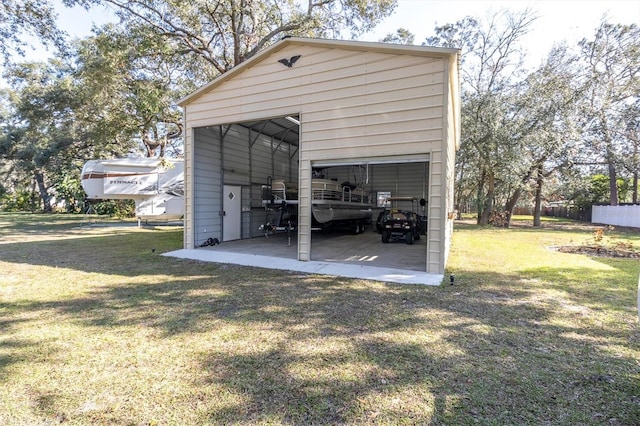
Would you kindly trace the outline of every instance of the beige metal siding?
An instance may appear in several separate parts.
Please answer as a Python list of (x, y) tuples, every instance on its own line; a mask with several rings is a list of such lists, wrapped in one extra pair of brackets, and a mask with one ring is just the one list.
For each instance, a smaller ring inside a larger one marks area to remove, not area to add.
[(300, 161), (299, 194), (298, 227), (298, 260), (305, 261), (311, 260), (311, 196), (311, 180), (312, 170), (310, 161)]
[(444, 212), (447, 216), (446, 224), (443, 228), (444, 235), (441, 244), (441, 274), (446, 266), (453, 233), (453, 225), (455, 210), (454, 188), (455, 174), (455, 153), (459, 146), (461, 127), (460, 129), (461, 117), (461, 106), (459, 102), (458, 57), (452, 57), (449, 61), (449, 65), (447, 79), (447, 113), (444, 118), (446, 128), (447, 142), (443, 144), (443, 151), (446, 155), (446, 162), (445, 181), (447, 184), (443, 186), (443, 190), (446, 200)]
[[(353, 45), (349, 48), (330, 48), (311, 42), (286, 44), (234, 73), (232, 77), (216, 84), (210, 92), (203, 91), (188, 99), (187, 129), (191, 128), (296, 114), (300, 116), (300, 169), (299, 184), (300, 196), (298, 254), (299, 260), (310, 260), (310, 201), (305, 190), (309, 190), (312, 162), (336, 159), (351, 159), (422, 154), (431, 160), (429, 171), (429, 237), (427, 259), (427, 272), (443, 273), (443, 258), (440, 252), (445, 243), (446, 208), (445, 189), (448, 174), (444, 163), (450, 156), (442, 152), (450, 132), (445, 114), (451, 112), (448, 97), (449, 55), (410, 54), (411, 49), (396, 54), (391, 48), (368, 49)], [(302, 55), (290, 69), (277, 61), (295, 55)]]
[(185, 212), (183, 220), (184, 225), (183, 234), (183, 247), (186, 249), (191, 249), (195, 248), (193, 226), (193, 202), (194, 198), (193, 189), (193, 169), (194, 159), (192, 143), (195, 130), (186, 126), (186, 118), (188, 115), (188, 107), (184, 107), (185, 124), (185, 135), (184, 146), (185, 164), (184, 168), (185, 180), (185, 196)]
[(442, 190), (444, 182), (443, 169), (443, 156), (441, 150), (432, 152), (430, 164), (430, 187), (428, 205), (429, 211), (427, 223), (427, 272), (441, 274), (443, 267), (441, 262), (442, 260), (441, 245), (444, 238), (444, 228), (443, 208), (444, 200), (442, 194)]
[[(349, 128), (366, 126), (380, 122), (378, 117), (368, 115), (409, 112), (413, 117), (406, 117), (404, 122), (426, 118), (434, 118), (434, 110), (424, 111), (430, 106), (443, 106), (443, 93), (444, 59), (373, 53), (321, 49), (307, 46), (291, 46), (239, 74), (233, 79), (223, 83), (212, 92), (204, 95), (189, 104), (188, 126), (195, 127), (279, 116), (299, 112), (305, 114), (305, 124), (327, 127), (326, 120), (360, 118), (357, 123), (345, 123)], [(303, 55), (293, 68), (288, 68), (277, 62), (278, 57), (289, 57), (295, 54)], [(314, 137), (314, 128), (310, 126), (308, 142), (322, 141), (324, 137)], [(394, 123), (388, 117), (382, 121), (387, 124)], [(328, 127), (332, 127), (339, 123), (332, 122)]]

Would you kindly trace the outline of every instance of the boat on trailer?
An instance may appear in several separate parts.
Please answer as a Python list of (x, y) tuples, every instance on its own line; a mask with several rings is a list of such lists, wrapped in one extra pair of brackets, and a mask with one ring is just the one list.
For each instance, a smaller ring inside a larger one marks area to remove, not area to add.
[(176, 220), (182, 218), (184, 214), (184, 163), (180, 160), (150, 158), (130, 155), (124, 158), (96, 160), (89, 160), (84, 164), (81, 174), (81, 183), (88, 201), (93, 201), (113, 199), (132, 199), (135, 203), (135, 211), (139, 226), (142, 220)]
[[(337, 227), (350, 229), (353, 233), (358, 234), (364, 231), (367, 224), (371, 223), (372, 213), (371, 196), (362, 187), (348, 182), (339, 183), (330, 179), (313, 178), (311, 184), (312, 214), (313, 218), (312, 229), (326, 229)], [(298, 189), (296, 184), (282, 180), (269, 180), (262, 188), (263, 197), (262, 202), (267, 210), (267, 224), (262, 226), (264, 230), (269, 231), (288, 230), (297, 227)]]

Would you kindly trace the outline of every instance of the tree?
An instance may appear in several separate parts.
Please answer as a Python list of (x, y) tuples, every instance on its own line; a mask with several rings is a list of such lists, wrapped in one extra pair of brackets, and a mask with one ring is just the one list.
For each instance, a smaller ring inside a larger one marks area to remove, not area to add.
[(0, 5), (0, 53), (7, 63), (12, 53), (24, 54), (24, 50), (28, 45), (23, 36), (33, 36), (45, 44), (51, 44), (62, 49), (64, 45), (64, 33), (56, 27), (54, 10), (46, 0), (1, 0)]
[(609, 180), (610, 200), (611, 205), (618, 205), (618, 195), (617, 180), (620, 167), (629, 151), (624, 148), (629, 146), (628, 133), (629, 123), (628, 106), (637, 101), (640, 91), (640, 28), (635, 25), (612, 25), (603, 20), (597, 30), (593, 41), (584, 39), (579, 43), (585, 67), (585, 79), (589, 82), (583, 107), (583, 126), (586, 130), (584, 135), (589, 148), (598, 161), (603, 161), (607, 164)]
[(76, 99), (69, 75), (58, 68), (58, 64), (26, 63), (12, 66), (7, 74), (14, 90), (9, 92), (7, 100), (9, 107), (4, 120), (0, 137), (0, 157), (9, 167), (3, 171), (5, 175), (21, 176), (30, 179), (36, 187), (42, 201), (42, 209), (47, 212), (52, 211), (51, 196), (51, 175), (62, 173), (72, 165), (73, 157), (78, 150), (70, 148), (76, 143), (74, 112)]
[(579, 134), (576, 121), (576, 106), (583, 90), (583, 83), (578, 79), (577, 58), (569, 52), (566, 46), (560, 45), (553, 48), (544, 63), (524, 80), (516, 102), (514, 116), (520, 133), (513, 136), (523, 140), (521, 161), (523, 165), (521, 183), (512, 193), (506, 205), (507, 212), (511, 213), (521, 195), (527, 187), (532, 186), (535, 193), (534, 226), (540, 226), (543, 186), (545, 179), (557, 171), (568, 167), (576, 160), (578, 153)]
[[(593, 175), (581, 177), (581, 184), (570, 197), (574, 201), (582, 208), (589, 208), (595, 204), (610, 204), (610, 198), (609, 177), (607, 174), (597, 173)], [(617, 187), (622, 199), (626, 197), (630, 189), (629, 180), (618, 178), (616, 182)]]
[(404, 28), (399, 28), (395, 34), (391, 33), (387, 34), (380, 42), (389, 43), (410, 45), (414, 44), (415, 35), (408, 30)]
[[(52, 199), (65, 200), (69, 210), (78, 210), (80, 198), (80, 169), (87, 159), (123, 155), (133, 147), (131, 133), (140, 130), (128, 127), (129, 122), (119, 121), (119, 101), (112, 105), (107, 103), (106, 99), (119, 99), (119, 91), (109, 91), (113, 86), (106, 87), (104, 79), (112, 78), (114, 74), (104, 75), (102, 80), (91, 73), (84, 75), (66, 62), (53, 60), (48, 63), (33, 63), (13, 64), (8, 68), (7, 77), (12, 89), (6, 90), (5, 105), (0, 136), (0, 157), (7, 166), (0, 171), (5, 179), (9, 176), (14, 183), (12, 190), (18, 192), (33, 185), (41, 201), (41, 208), (47, 212), (53, 210)], [(140, 96), (137, 101), (144, 103), (144, 96)]]
[(522, 57), (518, 42), (525, 35), (536, 18), (528, 9), (516, 14), (504, 12), (494, 15), (484, 24), (470, 17), (453, 24), (449, 24), (436, 28), (436, 36), (427, 38), (426, 45), (462, 48), (462, 137), (460, 153), (457, 160), (458, 180), (456, 197), (459, 205), (470, 192), (467, 188), (474, 188), (479, 224), (487, 225), (499, 197), (506, 202), (504, 191), (500, 194), (499, 187), (508, 188), (514, 185), (520, 185), (522, 138), (513, 138), (518, 132), (514, 125), (512, 104), (517, 91), (522, 61)]
[(625, 136), (629, 142), (627, 146), (626, 152), (623, 156), (622, 163), (626, 170), (632, 174), (632, 203), (638, 204), (638, 192), (640, 169), (640, 97), (634, 103), (628, 106), (623, 112), (623, 120), (626, 124)]
[(326, 37), (335, 38), (347, 30), (352, 38), (368, 31), (395, 9), (398, 0), (310, 0), (305, 3), (292, 0), (201, 0), (185, 2), (170, 0), (69, 0), (70, 3), (80, 4), (88, 8), (95, 4), (106, 3), (116, 6), (116, 14), (130, 25), (144, 26), (162, 38), (175, 54), (182, 57), (194, 56), (201, 67), (208, 70), (207, 79), (211, 79), (248, 59), (267, 46), (287, 35)]
[[(185, 70), (166, 53), (167, 49), (156, 37), (149, 35), (145, 28), (135, 27), (124, 28), (111, 25), (95, 31), (95, 35), (78, 43), (77, 56), (74, 75), (81, 90), (82, 106), (78, 111), (78, 119), (84, 123), (83, 138), (98, 147), (118, 146), (120, 152), (143, 147), (148, 157), (159, 156), (164, 158), (166, 149), (182, 136), (182, 113), (175, 105), (174, 100), (185, 94), (184, 90), (193, 90), (193, 86), (184, 83)], [(95, 152), (95, 156), (101, 156), (100, 152)]]

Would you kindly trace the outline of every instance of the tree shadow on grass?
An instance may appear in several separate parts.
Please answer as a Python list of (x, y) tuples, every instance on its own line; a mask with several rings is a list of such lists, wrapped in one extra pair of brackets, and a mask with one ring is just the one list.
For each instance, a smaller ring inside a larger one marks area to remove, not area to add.
[[(640, 422), (638, 374), (638, 331), (592, 322), (588, 312), (575, 309), (595, 301), (608, 311), (621, 303), (620, 299), (598, 300), (599, 291), (587, 292), (570, 291), (577, 283), (560, 284), (566, 270), (529, 271), (519, 274), (457, 272), (457, 285), (437, 287), (388, 285), (363, 281), (164, 258), (144, 249), (150, 241), (115, 250), (130, 240), (122, 235), (91, 241), (88, 247), (102, 247), (101, 256), (84, 256), (73, 268), (86, 272), (112, 273), (128, 278), (115, 284), (90, 286), (83, 295), (59, 300), (25, 301), (17, 308), (2, 310), (4, 323), (11, 324), (22, 312), (35, 319), (41, 313), (54, 312), (59, 320), (107, 332), (140, 328), (152, 330), (156, 341), (196, 335), (203, 348), (193, 361), (200, 365), (198, 377), (191, 377), (193, 398), (200, 402), (201, 423), (246, 423), (325, 424), (365, 423), (454, 424), (534, 424), (545, 423), (586, 424), (615, 422), (632, 424)], [(58, 266), (59, 257), (84, 254), (62, 242), (38, 248), (34, 265)], [(32, 362), (33, 345), (46, 349), (52, 343), (15, 341), (5, 347), (11, 361)], [(228, 399), (205, 400), (212, 388), (222, 390)], [(615, 267), (596, 278), (601, 282), (621, 274)], [(100, 262), (106, 254), (108, 263), (121, 266), (112, 272)], [(56, 414), (56, 401), (46, 400), (47, 412)], [(623, 299), (631, 295), (628, 284), (620, 294)], [(82, 413), (72, 413), (78, 421), (88, 420)], [(126, 421), (125, 413), (115, 413), (116, 420)], [(191, 410), (189, 403), (172, 410)], [(142, 279), (150, 274), (156, 276), (152, 282)], [(18, 249), (13, 261), (22, 259)], [(556, 297), (560, 289), (564, 292), (562, 300)], [(626, 344), (628, 352), (617, 348)]]
[[(247, 268), (229, 267), (211, 278), (109, 289), (93, 301), (94, 309), (83, 320), (94, 326), (122, 326), (130, 323), (143, 305), (155, 307), (137, 320), (162, 332), (165, 336), (206, 331), (207, 327), (235, 325), (244, 330), (226, 350), (205, 354), (201, 361), (205, 380), (240, 396), (241, 402), (211, 409), (206, 420), (214, 422), (265, 422), (337, 424), (370, 418), (382, 423), (403, 419), (420, 423), (437, 422), (466, 423), (469, 419), (529, 423), (571, 415), (570, 422), (590, 422), (599, 417), (638, 420), (638, 410), (626, 396), (637, 394), (638, 386), (628, 372), (636, 360), (610, 354), (602, 345), (629, 337), (629, 331), (590, 327), (589, 321), (575, 321), (567, 325), (555, 324), (556, 317), (565, 315), (563, 302), (533, 298), (538, 289), (506, 284), (519, 282), (520, 277), (495, 274), (474, 277), (477, 281), (499, 284), (482, 288), (462, 287), (428, 288), (358, 284), (353, 281), (253, 270), (246, 276)], [(84, 310), (70, 300), (55, 307), (61, 314), (74, 316)], [(607, 408), (610, 393), (620, 396), (617, 407)], [(218, 297), (198, 292), (213, 287), (217, 290)], [(433, 352), (430, 343), (446, 353)], [(110, 304), (120, 307), (114, 315)]]
[[(42, 341), (37, 342), (23, 339), (18, 339), (11, 337), (2, 337), (0, 340), (0, 382), (2, 382), (6, 373), (12, 364), (24, 362), (25, 358), (30, 362), (40, 362), (48, 356), (50, 356), (55, 352), (49, 347), (45, 355), (43, 352), (45, 346)], [(25, 356), (25, 354), (33, 354), (30, 356)], [(39, 355), (33, 355), (37, 352)], [(33, 350), (37, 347), (37, 351)]]
[(70, 269), (89, 273), (93, 272), (114, 275), (132, 276), (163, 271), (166, 260), (161, 253), (177, 249), (182, 246), (182, 230), (165, 229), (160, 231), (148, 229), (123, 229), (112, 229), (108, 235), (88, 236), (82, 234), (74, 238), (45, 241), (29, 241), (0, 244), (0, 261), (10, 263)]
[[(420, 345), (381, 342), (368, 344), (363, 347), (355, 346), (356, 350), (331, 353), (304, 354), (287, 349), (285, 343), (275, 350), (237, 355), (220, 352), (210, 354), (203, 360), (206, 382), (220, 384), (242, 398), (242, 403), (211, 410), (203, 421), (218, 424), (225, 424), (237, 422), (253, 424), (271, 422), (289, 424), (331, 424), (364, 423), (368, 419), (387, 424), (409, 419), (415, 424), (428, 424), (433, 420), (436, 409), (434, 389), (438, 387), (437, 378), (426, 376), (429, 356)], [(386, 354), (395, 356), (393, 362), (388, 364), (381, 360)], [(380, 370), (381, 365), (388, 367), (385, 371)]]
[[(360, 309), (334, 304), (330, 311), (322, 300), (302, 305), (311, 318), (322, 318), (305, 332), (280, 324), (287, 337), (279, 344), (264, 351), (247, 349), (240, 354), (221, 351), (204, 355), (202, 364), (209, 380), (242, 396), (242, 403), (211, 410), (208, 420), (218, 423), (248, 422), (265, 423), (272, 421), (295, 424), (343, 424), (352, 421), (390, 423), (404, 421), (421, 424), (435, 423), (468, 424), (477, 422), (536, 424), (564, 419), (568, 423), (589, 423), (612, 419), (635, 422), (640, 416), (635, 397), (640, 390), (628, 367), (638, 372), (637, 360), (614, 356), (600, 346), (604, 339), (611, 338), (607, 332), (578, 326), (553, 325), (557, 307), (522, 303), (532, 294), (512, 288), (496, 292), (439, 289), (422, 295), (418, 290), (393, 289), (383, 297), (371, 297), (371, 292), (346, 289), (347, 299), (364, 301)], [(515, 277), (487, 275), (486, 280), (514, 281)], [(327, 347), (347, 346), (337, 354), (321, 350)], [(616, 394), (617, 407), (610, 407), (610, 394)], [(321, 329), (342, 330), (327, 336)], [(437, 311), (436, 316), (425, 315), (428, 310)], [(296, 322), (306, 322), (301, 316)], [(563, 333), (569, 337), (557, 339)], [(318, 365), (324, 366), (314, 373)]]

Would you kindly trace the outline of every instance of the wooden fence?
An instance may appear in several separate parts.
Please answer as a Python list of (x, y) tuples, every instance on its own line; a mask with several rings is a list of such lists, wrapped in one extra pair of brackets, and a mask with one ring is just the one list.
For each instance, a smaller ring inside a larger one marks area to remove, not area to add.
[(547, 207), (543, 208), (542, 214), (545, 216), (564, 218), (587, 222), (591, 222), (591, 211), (588, 209), (581, 208), (574, 206), (555, 206), (551, 207)]

